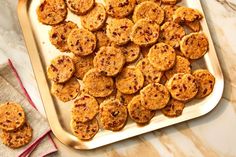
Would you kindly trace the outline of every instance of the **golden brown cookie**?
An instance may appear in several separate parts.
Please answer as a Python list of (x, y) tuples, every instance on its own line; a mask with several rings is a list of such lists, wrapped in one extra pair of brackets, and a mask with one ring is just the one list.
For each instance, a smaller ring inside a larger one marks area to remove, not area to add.
[(157, 3), (159, 5), (161, 5), (161, 0), (136, 0), (138, 4), (143, 3), (141, 2), (149, 1)]
[(55, 82), (59, 83), (63, 83), (70, 79), (74, 73), (75, 69), (74, 64), (72, 60), (69, 56), (61, 55), (51, 60), (51, 64), (49, 66), (47, 70), (47, 75), (49, 79)]
[(189, 60), (185, 58), (177, 55), (176, 59), (176, 63), (175, 63), (174, 67), (169, 70), (165, 72), (165, 77), (166, 75), (167, 79), (170, 79), (174, 74), (179, 73), (189, 73), (190, 75), (191, 71), (191, 65), (189, 61), (187, 61)]
[(142, 20), (137, 21), (134, 25), (132, 29), (130, 37), (133, 42), (138, 45), (143, 46), (148, 46), (153, 44), (156, 43), (159, 37), (160, 26), (155, 22), (150, 20), (144, 19), (140, 19)]
[(191, 33), (183, 37), (180, 43), (180, 48), (183, 53), (184, 54), (186, 58), (193, 59), (198, 59), (202, 57), (208, 50), (209, 45), (207, 37), (202, 33)]
[(83, 123), (91, 120), (97, 115), (99, 111), (99, 107), (98, 103), (95, 98), (91, 96), (88, 94), (82, 93), (74, 102), (74, 104), (72, 108), (72, 119), (75, 121), (79, 122), (83, 122)]
[(101, 28), (104, 24), (106, 20), (106, 13), (105, 9), (103, 5), (99, 3), (95, 3), (95, 5), (93, 9), (83, 16), (79, 17), (81, 18), (81, 23), (83, 27), (91, 31), (95, 31)]
[(159, 71), (164, 71), (168, 70), (174, 66), (175, 65), (176, 55), (175, 51), (170, 45), (163, 43), (158, 43), (150, 48), (148, 55), (148, 59), (151, 64), (152, 65)]
[(146, 1), (141, 3), (135, 7), (134, 12), (132, 18), (134, 22), (136, 22), (141, 19), (145, 19), (154, 20), (157, 24), (161, 24), (163, 22), (164, 18), (164, 11), (160, 6), (160, 5), (154, 2), (150, 1)]
[(214, 88), (215, 80), (214, 76), (207, 70), (205, 69), (198, 69), (193, 72), (193, 76), (194, 76), (197, 82), (198, 88), (198, 92), (196, 96), (196, 98), (203, 98), (207, 96), (211, 93)]
[(107, 130), (118, 131), (122, 129), (125, 125), (127, 120), (127, 110), (125, 106), (117, 100), (115, 99), (109, 99), (111, 100), (104, 101), (100, 106), (100, 116), (101, 122), (103, 126), (103, 128)]
[(201, 29), (201, 25), (199, 20), (196, 20), (192, 22), (185, 22), (184, 24), (194, 32), (199, 32)]
[(185, 106), (186, 105), (182, 102), (174, 99), (171, 99), (167, 105), (162, 109), (161, 108), (161, 112), (166, 116), (171, 117), (176, 117), (181, 115), (183, 110)]
[(93, 138), (97, 133), (99, 130), (99, 126), (98, 122), (96, 118), (93, 119), (93, 120), (83, 123), (77, 121), (71, 120), (71, 127), (72, 131), (76, 137), (80, 139), (81, 140), (89, 140)]
[(177, 0), (161, 0), (163, 4), (169, 4), (173, 5), (177, 3)]
[(66, 19), (67, 14), (67, 10), (66, 5), (64, 1), (65, 0), (45, 0), (38, 6), (37, 11), (38, 20), (42, 23), (48, 25), (53, 25), (58, 24)]
[(164, 85), (157, 83), (152, 83), (143, 88), (140, 92), (141, 98), (141, 103), (146, 109), (153, 110), (161, 109), (165, 107), (169, 101), (170, 97), (170, 95), (167, 89)]
[(83, 79), (84, 85), (85, 90), (91, 95), (95, 97), (105, 97), (111, 94), (113, 90), (114, 86), (113, 79), (110, 77), (103, 75), (100, 73), (99, 73), (97, 69), (90, 69), (85, 75)]
[(145, 58), (141, 60), (137, 63), (137, 68), (141, 70), (140, 71), (143, 73), (144, 79), (144, 86), (148, 85), (150, 83), (156, 83), (160, 82), (160, 80), (163, 74), (163, 72), (158, 71), (156, 68), (151, 65), (147, 58)]
[(108, 24), (106, 28), (106, 33), (109, 39), (115, 44), (119, 45), (123, 45), (129, 42), (130, 40), (130, 33), (133, 26), (133, 22), (127, 18), (117, 19), (113, 19), (115, 18), (108, 20)]
[(81, 57), (79, 56), (75, 56), (72, 58), (75, 66), (75, 71), (74, 76), (78, 77), (77, 78), (82, 80), (84, 76), (88, 71), (94, 67), (93, 64), (94, 54), (92, 54), (85, 56)]
[(173, 15), (177, 8), (181, 7), (177, 5), (173, 5), (163, 4), (160, 6), (164, 9), (165, 15), (164, 21), (166, 22), (169, 21), (173, 21)]
[(25, 123), (25, 119), (26, 119), (25, 113), (23, 109), (19, 104), (12, 102), (7, 102), (5, 103), (0, 105), (0, 128), (4, 130), (9, 131), (14, 130), (20, 127)]
[(2, 130), (1, 134), (1, 138), (3, 143), (4, 144), (9, 147), (15, 149), (26, 145), (31, 141), (33, 134), (33, 130), (29, 124), (30, 123), (26, 122), (21, 127), (11, 131)]
[(134, 67), (125, 67), (121, 72), (116, 78), (116, 86), (119, 91), (125, 94), (131, 94), (135, 93), (140, 90), (143, 86), (144, 81), (144, 77), (141, 71), (138, 69)]
[(60, 100), (64, 102), (68, 102), (68, 101), (72, 100), (77, 97), (77, 96), (80, 92), (80, 86), (79, 81), (75, 78), (74, 77), (70, 79), (64, 83), (55, 83), (55, 82), (52, 84), (51, 93)]
[(173, 47), (174, 48), (175, 48), (179, 47), (181, 39), (185, 36), (185, 31), (183, 27), (176, 23), (171, 21), (172, 22), (166, 22), (161, 26), (160, 41), (165, 43)]
[(128, 105), (128, 104), (136, 94), (124, 94), (119, 91), (117, 91), (116, 95), (116, 99), (117, 99), (123, 104), (126, 106)]
[(128, 15), (133, 11), (136, 3), (136, 0), (107, 0), (105, 1), (106, 5), (105, 6), (107, 14), (108, 14), (113, 17), (120, 18), (126, 17)]
[(107, 47), (103, 47), (97, 52), (95, 57), (93, 61), (94, 65), (98, 70), (98, 71), (107, 76), (114, 76), (118, 74), (121, 70), (125, 62), (125, 57), (123, 54), (121, 49), (111, 46)]
[(139, 45), (132, 43), (134, 42), (129, 42), (129, 43), (121, 47), (124, 55), (125, 57), (125, 61), (129, 63), (132, 62), (136, 61), (138, 58), (140, 54), (140, 49)]
[(111, 42), (107, 36), (106, 34), (106, 30), (105, 29), (101, 29), (101, 30), (95, 32), (95, 33), (97, 40), (97, 45), (96, 43), (97, 47), (98, 51), (101, 47), (105, 46), (109, 46)]
[(146, 109), (146, 108), (142, 106), (141, 100), (141, 96), (139, 95), (138, 95), (134, 97), (128, 105), (128, 112), (130, 116), (130, 118), (136, 122), (137, 123), (142, 123), (140, 124), (147, 123), (152, 119), (155, 114), (155, 111), (153, 110)]
[(96, 0), (66, 0), (67, 6), (69, 9), (69, 10), (78, 15), (83, 15), (85, 14), (94, 7), (95, 1)]
[(68, 37), (67, 43), (70, 51), (74, 53), (75, 55), (84, 56), (91, 54), (95, 50), (96, 46), (96, 36), (91, 32), (85, 29), (73, 29), (70, 33)]
[(171, 94), (172, 97), (177, 100), (182, 101), (188, 101), (195, 97), (198, 91), (197, 83), (195, 78), (191, 74), (177, 73), (167, 81), (166, 86)]
[(176, 23), (183, 22), (192, 22), (196, 20), (200, 20), (204, 17), (202, 15), (198, 10), (182, 6), (180, 7), (174, 12), (173, 17), (173, 21), (178, 22)]

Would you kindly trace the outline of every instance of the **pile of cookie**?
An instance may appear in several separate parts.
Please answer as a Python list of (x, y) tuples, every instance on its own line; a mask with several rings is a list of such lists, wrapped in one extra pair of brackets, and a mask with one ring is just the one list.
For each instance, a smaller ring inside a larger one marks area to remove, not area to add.
[(22, 107), (18, 104), (13, 102), (7, 102), (3, 104), (0, 104), (0, 125), (1, 133), (0, 137), (2, 141), (2, 143), (9, 147), (14, 149), (27, 145), (31, 140), (33, 135), (33, 131), (30, 125), (26, 120), (26, 116), (24, 111)]
[[(156, 111), (160, 111), (165, 115), (169, 117), (176, 117), (181, 115), (186, 103), (190, 101), (194, 98), (203, 98), (210, 94), (214, 87), (215, 80), (213, 75), (206, 69), (200, 69), (192, 72), (191, 67), (191, 63), (198, 59), (202, 58), (209, 48), (207, 38), (201, 31), (200, 21), (204, 16), (197, 10), (183, 6), (176, 5), (178, 0), (105, 0), (105, 6), (92, 0), (66, 0), (45, 0), (38, 8), (37, 12), (39, 21), (52, 27), (49, 33), (49, 37), (52, 44), (62, 52), (70, 52), (74, 55), (72, 58), (67, 55), (61, 55), (52, 60), (48, 68), (47, 73), (48, 78), (52, 81), (52, 94), (60, 100), (64, 102), (70, 101), (76, 98), (72, 110), (71, 128), (74, 133), (79, 139), (88, 140), (92, 138), (99, 130), (99, 121), (103, 129), (115, 131), (121, 130), (125, 126), (128, 116), (134, 121), (139, 124), (147, 124), (154, 116)], [(65, 21), (67, 13), (67, 8), (73, 13), (80, 17), (82, 27), (78, 27), (73, 21)], [(81, 85), (78, 80), (82, 81)]]

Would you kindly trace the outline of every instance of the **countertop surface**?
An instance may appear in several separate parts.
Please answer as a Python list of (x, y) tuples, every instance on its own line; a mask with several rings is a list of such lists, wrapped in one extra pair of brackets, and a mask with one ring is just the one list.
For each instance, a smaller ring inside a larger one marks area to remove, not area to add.
[[(172, 126), (139, 136), (113, 144), (89, 151), (81, 151), (72, 149), (65, 146), (56, 140), (55, 140), (59, 149), (59, 152), (51, 156), (103, 156), (116, 157), (125, 156), (134, 157), (132, 156), (141, 157), (156, 157), (160, 156), (169, 157), (173, 156), (188, 157), (199, 157), (203, 156), (212, 157), (216, 157), (220, 156), (229, 157), (236, 156), (236, 70), (236, 0), (201, 0), (205, 14), (215, 46), (224, 76), (225, 82), (225, 87), (222, 99), (214, 110), (205, 116), (200, 118)], [(36, 104), (42, 114), (44, 114), (43, 106), (41, 101), (27, 51), (18, 21), (16, 9), (17, 5), (17, 0), (0, 0), (0, 64), (6, 63), (8, 58), (12, 60), (19, 73), (24, 85), (29, 93), (32, 99)]]

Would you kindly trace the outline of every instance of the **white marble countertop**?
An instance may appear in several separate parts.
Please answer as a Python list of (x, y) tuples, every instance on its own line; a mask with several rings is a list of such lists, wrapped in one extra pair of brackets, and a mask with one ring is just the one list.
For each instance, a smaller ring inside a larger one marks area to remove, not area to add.
[[(212, 157), (222, 156), (229, 157), (236, 156), (236, 71), (236, 0), (202, 0), (202, 4), (215, 46), (217, 53), (225, 78), (225, 87), (223, 96), (220, 102), (214, 110), (205, 116), (200, 118), (162, 129), (123, 141), (90, 151), (82, 151), (74, 150), (63, 145), (56, 140), (59, 150), (55, 156), (77, 156), (110, 156), (108, 157), (131, 156), (141, 157), (146, 156), (162, 156), (166, 157), (173, 156), (199, 157), (203, 156)], [(0, 64), (6, 63), (8, 58), (12, 60), (18, 71), (26, 89), (42, 114), (44, 114), (43, 106), (39, 94), (27, 51), (24, 42), (20, 27), (18, 23), (16, 10), (17, 4), (17, 0), (0, 0)]]

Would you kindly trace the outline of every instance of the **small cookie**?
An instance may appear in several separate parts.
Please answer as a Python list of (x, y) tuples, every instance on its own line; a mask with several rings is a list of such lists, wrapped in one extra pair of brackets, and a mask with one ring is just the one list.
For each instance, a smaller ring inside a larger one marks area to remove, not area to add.
[(134, 25), (132, 29), (130, 37), (133, 42), (138, 45), (143, 46), (148, 46), (153, 44), (156, 43), (159, 37), (160, 26), (154, 21), (149, 20), (145, 19), (140, 19), (142, 20), (137, 21)]
[(67, 40), (69, 33), (73, 30), (71, 29), (77, 28), (77, 25), (74, 23), (70, 21), (66, 21), (58, 25), (53, 26), (51, 30), (49, 32), (49, 38), (51, 43), (58, 49), (62, 52), (68, 51), (69, 49), (67, 44)]
[(176, 117), (181, 115), (183, 110), (185, 106), (186, 105), (182, 102), (174, 99), (171, 99), (167, 105), (162, 109), (161, 108), (161, 112), (166, 116), (171, 117)]
[(125, 61), (129, 63), (133, 62), (138, 59), (140, 53), (140, 49), (139, 45), (132, 43), (134, 42), (130, 42), (127, 44), (122, 47), (121, 46), (124, 55), (125, 57)]
[(185, 56), (186, 57), (190, 59), (198, 59), (202, 57), (208, 50), (209, 45), (207, 37), (202, 33), (191, 33), (183, 37), (180, 43), (180, 48), (183, 53)]
[(161, 109), (165, 107), (169, 101), (170, 97), (170, 95), (167, 89), (164, 85), (157, 83), (152, 83), (143, 88), (140, 92), (141, 98), (141, 103), (146, 109), (153, 110)]
[(116, 95), (116, 99), (117, 99), (123, 104), (126, 106), (128, 105), (128, 104), (136, 94), (124, 94), (119, 91), (117, 91)]
[(55, 83), (55, 82), (52, 84), (51, 93), (60, 100), (64, 102), (67, 102), (74, 99), (79, 93), (80, 91), (80, 85), (78, 80), (77, 79), (73, 77), (74, 78), (72, 78), (64, 83)]
[(125, 62), (125, 57), (122, 52), (121, 49), (114, 47), (110, 46), (108, 47), (103, 47), (97, 52), (95, 57), (93, 61), (94, 65), (98, 70), (98, 71), (107, 76), (114, 76), (118, 74), (121, 70)]
[(198, 10), (182, 6), (180, 7), (174, 12), (173, 17), (173, 21), (178, 23), (181, 22), (192, 22), (196, 20), (200, 20), (204, 17), (202, 15)]
[(133, 26), (133, 22), (127, 18), (124, 18), (120, 19), (110, 19), (106, 28), (106, 33), (109, 39), (115, 44), (119, 45), (123, 45), (129, 42), (130, 40), (130, 33)]
[(195, 78), (191, 74), (177, 73), (167, 81), (166, 86), (171, 94), (172, 97), (177, 100), (182, 101), (188, 101), (195, 97), (198, 91), (197, 83)]
[(91, 95), (95, 97), (105, 97), (111, 94), (113, 90), (114, 87), (112, 86), (114, 85), (113, 80), (111, 77), (105, 76), (100, 73), (99, 73), (97, 69), (90, 69), (85, 75), (83, 79), (84, 85), (85, 90)]
[(45, 0), (38, 6), (37, 11), (38, 20), (42, 23), (48, 25), (54, 25), (58, 24), (66, 19), (67, 14), (67, 10), (66, 5), (64, 1), (65, 0)]
[(99, 111), (99, 107), (98, 103), (95, 98), (87, 94), (84, 93), (78, 97), (74, 102), (74, 104), (72, 110), (72, 119), (77, 122), (81, 122), (83, 123), (91, 120), (97, 115)]
[(161, 7), (164, 9), (165, 15), (164, 21), (166, 22), (169, 21), (173, 21), (173, 17), (172, 19), (174, 12), (181, 6), (175, 5), (162, 4)]
[(143, 59), (138, 62), (136, 67), (143, 73), (144, 79), (144, 86), (148, 85), (150, 83), (159, 83), (161, 78), (163, 74), (163, 72), (158, 71), (156, 68), (151, 65), (147, 58), (145, 58)]
[(161, 26), (160, 41), (165, 43), (173, 47), (174, 48), (175, 48), (179, 47), (181, 39), (185, 36), (185, 31), (183, 27), (178, 24), (174, 22), (167, 22), (165, 23)]
[(69, 56), (61, 55), (52, 60), (50, 65), (49, 66), (47, 70), (47, 75), (49, 79), (53, 81), (58, 83), (62, 83), (65, 82), (71, 78), (74, 73), (75, 69), (74, 64), (72, 60)]
[(128, 105), (128, 112), (130, 116), (130, 118), (136, 122), (136, 123), (140, 123), (142, 124), (147, 123), (152, 119), (155, 114), (155, 111), (153, 110), (146, 109), (146, 108), (142, 106), (141, 101), (141, 96), (139, 95), (137, 96), (135, 96)]
[(132, 67), (125, 67), (116, 78), (116, 86), (119, 91), (125, 94), (131, 94), (135, 93), (140, 90), (143, 86), (144, 81), (144, 77), (142, 73), (139, 69)]
[(85, 15), (80, 17), (81, 19), (81, 23), (83, 27), (91, 31), (95, 31), (101, 28), (104, 24), (106, 20), (106, 13), (105, 9), (103, 5), (99, 3), (96, 3), (93, 9), (90, 11)]
[(70, 33), (68, 37), (67, 43), (70, 51), (74, 53), (75, 55), (84, 56), (91, 54), (95, 50), (96, 46), (96, 36), (91, 32), (85, 29), (73, 29)]
[(81, 140), (89, 140), (93, 138), (97, 133), (99, 130), (99, 126), (98, 122), (96, 118), (93, 119), (93, 120), (83, 123), (73, 120), (71, 120), (71, 127), (72, 131), (76, 137), (80, 139)]
[(103, 128), (107, 130), (118, 131), (122, 129), (125, 125), (127, 120), (127, 110), (125, 106), (117, 100), (109, 99), (111, 100), (104, 101), (100, 106), (100, 114), (101, 122), (103, 126)]
[(6, 102), (8, 103), (1, 104), (0, 107), (0, 128), (4, 130), (9, 131), (14, 130), (22, 126), (25, 122), (26, 116), (25, 118), (25, 113), (23, 109), (19, 104), (12, 102)]
[(208, 70), (200, 69), (199, 70), (195, 70), (193, 73), (193, 75), (195, 78), (197, 82), (198, 88), (198, 92), (196, 96), (196, 98), (203, 98), (209, 95), (212, 91), (214, 87), (215, 82), (215, 78), (214, 77)]
[(19, 148), (26, 145), (31, 141), (33, 134), (33, 130), (29, 124), (30, 123), (26, 122), (21, 127), (17, 129), (12, 131), (8, 131), (2, 130), (1, 134), (1, 138), (3, 143), (4, 144), (9, 147), (14, 149)]
[(201, 25), (199, 20), (196, 20), (192, 22), (185, 22), (184, 24), (194, 32), (199, 32), (201, 29)]
[(94, 7), (95, 1), (96, 0), (66, 0), (67, 5), (69, 9), (69, 10), (78, 15), (83, 15), (85, 14)]
[(150, 1), (146, 1), (140, 4), (135, 7), (134, 12), (132, 18), (134, 22), (136, 22), (141, 19), (145, 19), (154, 20), (157, 24), (161, 24), (163, 22), (164, 18), (164, 11), (157, 3)]
[(162, 0), (160, 1), (164, 4), (169, 4), (173, 5), (177, 3), (177, 0)]
[(109, 46), (111, 42), (110, 41), (106, 34), (106, 31), (102, 29), (103, 30), (96, 31), (95, 33), (97, 41), (97, 45), (96, 43), (97, 47), (98, 51), (101, 47), (105, 46)]
[(161, 3), (161, 0), (136, 0), (138, 4), (139, 4), (146, 1), (151, 1), (157, 3), (160, 7)]
[(176, 58), (176, 54), (174, 49), (169, 45), (164, 43), (159, 43), (151, 47), (150, 51), (149, 49), (148, 58), (149, 62), (159, 71), (164, 71), (168, 70), (174, 66)]
[(75, 71), (74, 76), (77, 77), (77, 78), (82, 80), (84, 76), (88, 71), (94, 67), (93, 64), (94, 54), (92, 54), (85, 56), (81, 57), (79, 56), (75, 56), (72, 58), (75, 66)]
[(185, 58), (177, 55), (176, 58), (176, 62), (173, 68), (165, 72), (165, 77), (166, 75), (167, 79), (170, 79), (174, 74), (179, 73), (189, 73), (190, 75), (191, 71), (191, 65), (189, 61), (187, 61), (189, 60)]
[(105, 6), (107, 14), (108, 14), (113, 17), (120, 18), (126, 17), (128, 15), (133, 11), (136, 3), (136, 0), (107, 0), (105, 1), (106, 5)]

